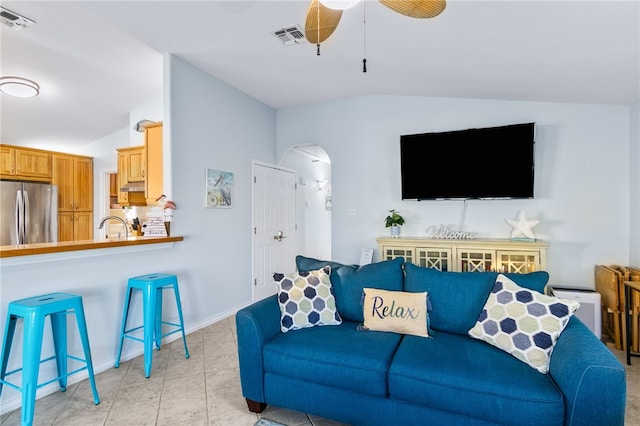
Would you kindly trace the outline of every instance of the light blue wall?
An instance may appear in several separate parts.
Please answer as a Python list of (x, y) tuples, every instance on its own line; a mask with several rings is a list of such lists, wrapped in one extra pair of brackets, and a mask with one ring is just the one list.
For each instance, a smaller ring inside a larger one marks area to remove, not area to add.
[(640, 101), (630, 107), (630, 153), (629, 157), (630, 169), (630, 192), (629, 196), (630, 202), (630, 265), (640, 269)]
[[(407, 222), (402, 231), (404, 236), (425, 236), (428, 225), (459, 224), (462, 208), (461, 201), (401, 201), (400, 180), (399, 136), (403, 134), (451, 130), (526, 122), (537, 122), (535, 200), (468, 201), (464, 230), (473, 231), (486, 238), (509, 238), (511, 229), (504, 219), (513, 219), (519, 210), (524, 209), (528, 218), (542, 220), (534, 229), (535, 237), (551, 242), (547, 262), (552, 282), (568, 286), (594, 287), (593, 270), (595, 264), (629, 264), (629, 227), (630, 213), (629, 190), (629, 107), (394, 96), (367, 96), (279, 110), (277, 152), (278, 158), (293, 145), (315, 143), (325, 147), (332, 160), (332, 253), (335, 260), (351, 263), (358, 262), (361, 248), (375, 246), (375, 237), (388, 235), (383, 221), (389, 209), (400, 209)], [(456, 177), (455, 158), (434, 158), (425, 160), (425, 168), (432, 162), (448, 161), (451, 165), (451, 179)], [(347, 211), (354, 208), (357, 216), (348, 216)]]
[[(168, 191), (178, 207), (174, 214), (172, 233), (186, 236), (178, 256), (181, 271), (185, 274), (185, 311), (190, 318), (197, 319), (210, 317), (216, 312), (226, 311), (251, 300), (251, 222), (251, 178), (252, 174), (251, 163), (252, 159), (275, 163), (276, 114), (274, 110), (174, 56), (170, 56), (169, 88), (164, 88), (170, 95), (165, 121), (168, 127), (171, 152), (172, 186)], [(234, 172), (234, 190), (233, 207), (229, 209), (205, 209), (205, 172), (206, 168)]]

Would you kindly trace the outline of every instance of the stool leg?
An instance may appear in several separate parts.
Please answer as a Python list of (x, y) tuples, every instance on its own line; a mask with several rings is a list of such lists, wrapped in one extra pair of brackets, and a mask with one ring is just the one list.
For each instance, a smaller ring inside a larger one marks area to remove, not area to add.
[(185, 351), (185, 358), (189, 358), (190, 356), (187, 345), (186, 337), (184, 327), (183, 315), (181, 306), (181, 302), (177, 283), (174, 287), (174, 291), (177, 307), (180, 324), (183, 340)]
[(55, 354), (56, 356), (56, 363), (59, 380), (60, 389), (62, 392), (66, 391), (67, 379), (67, 361), (68, 363), (67, 354), (67, 333), (66, 312), (54, 313), (50, 316)]
[(91, 355), (90, 347), (83, 306), (81, 302), (79, 302), (75, 310), (76, 319), (79, 332), (82, 343), (88, 375), (94, 398), (94, 402), (97, 406), (100, 402), (100, 400), (95, 381), (94, 372)]
[(119, 368), (123, 343), (125, 334), (126, 326), (130, 304), (131, 296), (133, 289), (128, 287), (126, 292), (122, 322), (121, 330), (118, 345), (116, 361), (114, 367)]
[(24, 318), (24, 331), (22, 379), (22, 425), (32, 425), (34, 417), (34, 411), (36, 399), (36, 392), (38, 385), (38, 379), (44, 324), (44, 316), (35, 314)]
[(155, 317), (154, 331), (155, 335), (155, 342), (157, 350), (160, 350), (161, 344), (162, 335), (162, 331), (163, 295), (163, 287), (161, 287), (156, 290), (156, 301), (155, 308), (156, 312)]
[(152, 366), (153, 348), (154, 333), (156, 317), (156, 307), (157, 291), (156, 291), (148, 287), (143, 292), (143, 312), (144, 322), (143, 326), (144, 332), (144, 350), (145, 372), (145, 377), (149, 378)]
[[(17, 317), (10, 314), (8, 314), (6, 323), (1, 355), (2, 357), (0, 375), (0, 380), (4, 380), (5, 378), (8, 362), (10, 352), (11, 348), (17, 320)], [(0, 381), (0, 396), (3, 388), (3, 382)]]

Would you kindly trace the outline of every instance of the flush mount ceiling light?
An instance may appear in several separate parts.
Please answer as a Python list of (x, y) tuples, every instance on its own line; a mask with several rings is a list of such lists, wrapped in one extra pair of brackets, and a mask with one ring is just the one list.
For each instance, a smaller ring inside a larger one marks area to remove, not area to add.
[(4, 93), (11, 96), (20, 97), (33, 97), (39, 95), (39, 85), (33, 81), (19, 77), (8, 76), (6, 77), (0, 77), (0, 92)]

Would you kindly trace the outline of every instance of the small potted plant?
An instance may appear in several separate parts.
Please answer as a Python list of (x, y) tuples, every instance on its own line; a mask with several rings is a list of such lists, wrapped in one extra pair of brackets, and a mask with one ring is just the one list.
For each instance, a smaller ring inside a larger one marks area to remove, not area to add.
[(389, 214), (385, 219), (385, 227), (389, 227), (391, 235), (396, 238), (400, 235), (400, 226), (404, 224), (405, 222), (404, 218), (394, 209), (389, 210)]

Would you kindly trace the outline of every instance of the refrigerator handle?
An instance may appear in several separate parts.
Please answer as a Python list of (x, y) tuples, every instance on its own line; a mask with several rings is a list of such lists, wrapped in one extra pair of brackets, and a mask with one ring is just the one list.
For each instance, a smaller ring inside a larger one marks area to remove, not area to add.
[(23, 190), (23, 202), (24, 216), (23, 214), (24, 225), (22, 229), (23, 234), (22, 239), (22, 244), (26, 244), (29, 243), (28, 238), (30, 208), (29, 199), (29, 194), (27, 190)]
[(16, 236), (16, 240), (17, 244), (24, 244), (24, 217), (25, 217), (24, 213), (23, 191), (18, 189), (16, 196), (16, 230), (15, 228)]

